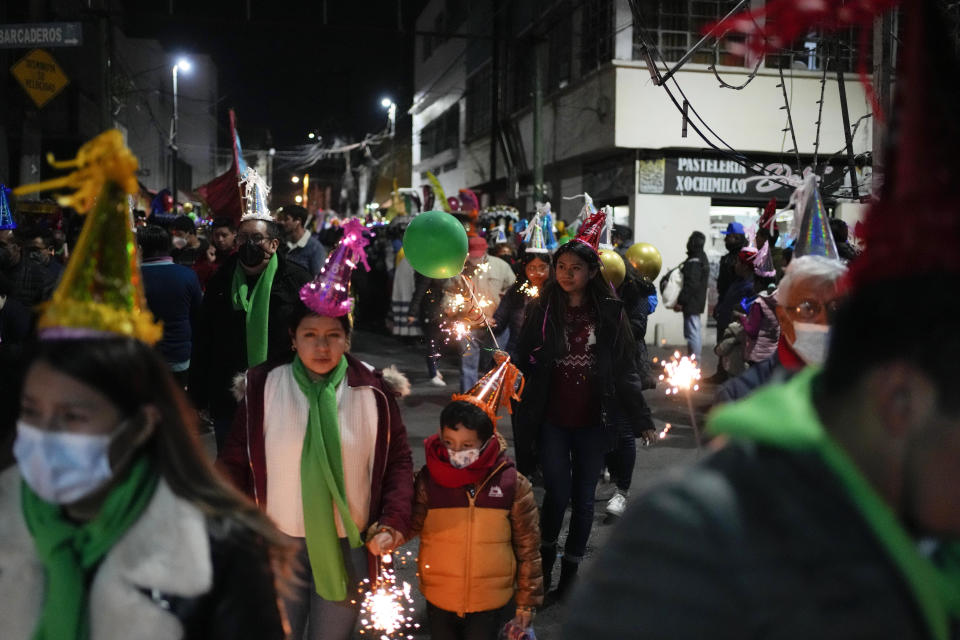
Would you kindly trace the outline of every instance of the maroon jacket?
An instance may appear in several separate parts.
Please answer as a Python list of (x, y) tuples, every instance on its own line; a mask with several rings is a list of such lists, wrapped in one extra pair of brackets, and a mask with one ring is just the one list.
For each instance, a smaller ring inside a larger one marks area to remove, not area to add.
[[(413, 464), (405, 427), (393, 394), (379, 371), (371, 371), (361, 361), (347, 354), (346, 383), (352, 387), (371, 387), (376, 398), (379, 416), (371, 493), (370, 512), (367, 525), (388, 526), (400, 532), (409, 531), (411, 523), (411, 507), (413, 499)], [(234, 485), (264, 509), (267, 483), (263, 426), (265, 382), (269, 371), (282, 364), (269, 362), (246, 371), (246, 388), (237, 410), (232, 430), (222, 451), (218, 456), (217, 466), (224, 471)]]

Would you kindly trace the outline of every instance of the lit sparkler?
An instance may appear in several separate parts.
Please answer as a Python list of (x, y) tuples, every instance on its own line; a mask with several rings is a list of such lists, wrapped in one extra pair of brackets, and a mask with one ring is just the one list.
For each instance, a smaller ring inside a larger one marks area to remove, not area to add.
[(525, 295), (530, 298), (537, 298), (540, 292), (539, 287), (530, 283), (529, 281), (525, 281), (520, 287), (519, 291)]
[[(701, 377), (701, 371), (696, 361), (696, 356), (682, 356), (677, 350), (669, 362), (662, 362), (664, 373), (658, 377), (668, 385), (666, 395), (677, 395), (683, 389), (686, 400), (692, 427), (694, 432), (698, 453), (701, 451), (701, 440), (692, 403), (691, 391), (698, 391)], [(664, 437), (670, 425), (659, 437)]]
[(406, 582), (398, 585), (390, 554), (385, 554), (378, 563), (380, 568), (376, 584), (364, 593), (364, 601), (361, 607), (360, 620), (362, 627), (360, 633), (365, 635), (369, 631), (379, 635), (380, 640), (388, 640), (398, 634), (407, 638), (412, 638), (409, 632), (419, 628), (419, 624), (414, 623), (411, 615), (414, 611), (410, 584)]
[(659, 438), (661, 439), (665, 439), (672, 427), (671, 423), (666, 423), (665, 426), (664, 430), (659, 434)]

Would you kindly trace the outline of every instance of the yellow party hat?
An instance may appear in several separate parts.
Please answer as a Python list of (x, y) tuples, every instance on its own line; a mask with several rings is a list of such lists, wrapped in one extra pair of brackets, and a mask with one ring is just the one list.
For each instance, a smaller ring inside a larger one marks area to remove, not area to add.
[(71, 175), (15, 189), (16, 195), (67, 187), (75, 191), (57, 198), (61, 206), (71, 206), (86, 217), (81, 233), (59, 284), (50, 301), (43, 305), (38, 328), (43, 339), (101, 336), (117, 334), (138, 339), (152, 345), (162, 337), (162, 327), (147, 308), (137, 256), (132, 220), (125, 196), (138, 191), (136, 175), (138, 160), (126, 147), (118, 130), (108, 130), (82, 146), (74, 160), (58, 162), (48, 155), (48, 161), (56, 168), (75, 168)]

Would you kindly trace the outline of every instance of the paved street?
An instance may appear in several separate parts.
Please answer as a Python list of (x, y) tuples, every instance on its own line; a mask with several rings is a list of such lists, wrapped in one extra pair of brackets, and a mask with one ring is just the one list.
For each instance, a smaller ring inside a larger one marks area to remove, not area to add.
[[(428, 385), (426, 367), (416, 345), (407, 346), (395, 338), (359, 331), (354, 339), (352, 353), (379, 368), (395, 364), (411, 380), (412, 392), (401, 404), (413, 454), (415, 470), (424, 464), (423, 439), (437, 430), (440, 410), (449, 400), (450, 394), (458, 390), (458, 363), (452, 358), (441, 358), (440, 366), (448, 385), (445, 389)], [(696, 445), (685, 400), (681, 397), (666, 396), (662, 388), (645, 393), (659, 431), (663, 431), (668, 422), (671, 426), (669, 433), (652, 448), (639, 447), (631, 492), (631, 497), (650, 486), (665, 474), (690, 464), (697, 458)], [(581, 572), (589, 571), (592, 557), (610, 534), (616, 523), (606, 523), (603, 506), (614, 490), (612, 485), (601, 483), (597, 491), (597, 508), (590, 542)], [(557, 639), (565, 613), (563, 604), (557, 604), (539, 612), (534, 625), (539, 640)], [(712, 389), (693, 394), (694, 406), (700, 408), (696, 418), (702, 425), (704, 409)], [(415, 562), (411, 562), (397, 571), (402, 578), (416, 585)], [(705, 377), (713, 373), (716, 360), (711, 351), (712, 347), (705, 344)], [(425, 625), (422, 598), (417, 598), (415, 618)], [(669, 357), (673, 350), (665, 347), (652, 350), (651, 355), (660, 358)], [(502, 419), (503, 434), (512, 445), (508, 415)], [(418, 542), (414, 541), (404, 546), (404, 552), (409, 551), (416, 555)], [(542, 489), (536, 488), (538, 500), (542, 497)], [(422, 629), (419, 638), (427, 635)], [(370, 637), (369, 633), (358, 637)]]

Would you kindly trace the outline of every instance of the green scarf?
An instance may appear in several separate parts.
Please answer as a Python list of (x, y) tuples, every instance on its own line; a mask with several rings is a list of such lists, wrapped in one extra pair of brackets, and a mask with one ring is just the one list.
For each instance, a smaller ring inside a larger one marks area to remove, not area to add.
[(238, 262), (235, 268), (232, 281), (231, 296), (234, 310), (242, 310), (246, 313), (245, 326), (248, 367), (254, 367), (266, 361), (268, 354), (268, 336), (269, 304), (273, 281), (278, 267), (278, 258), (274, 253), (251, 291), (247, 282), (247, 275)]
[(104, 555), (141, 515), (153, 497), (159, 478), (146, 456), (141, 456), (118, 483), (112, 488), (95, 518), (85, 523), (74, 523), (67, 519), (61, 506), (46, 502), (36, 495), (26, 483), (22, 483), (21, 501), (27, 527), (34, 540), (37, 552), (45, 568), (46, 582), (43, 605), (33, 640), (81, 640), (89, 637), (88, 592), (91, 575)]
[(339, 513), (351, 547), (356, 548), (362, 545), (360, 534), (347, 505), (340, 439), (336, 392), (346, 373), (347, 362), (345, 357), (327, 374), (313, 381), (298, 355), (292, 365), (293, 375), (300, 389), (309, 401), (309, 417), (301, 455), (301, 482), (307, 551), (318, 595), (329, 601), (341, 601), (347, 598), (347, 575), (336, 526), (334, 506)]
[(933, 638), (943, 640), (948, 639), (951, 619), (960, 621), (960, 542), (951, 541), (942, 544), (933, 561), (918, 551), (916, 542), (903, 527), (890, 507), (874, 489), (842, 447), (831, 438), (821, 422), (812, 401), (818, 369), (808, 368), (795, 376), (790, 382), (762, 389), (743, 401), (718, 409), (709, 419), (708, 432), (748, 439), (768, 445), (796, 451), (817, 451), (827, 466), (832, 471), (910, 589)]

